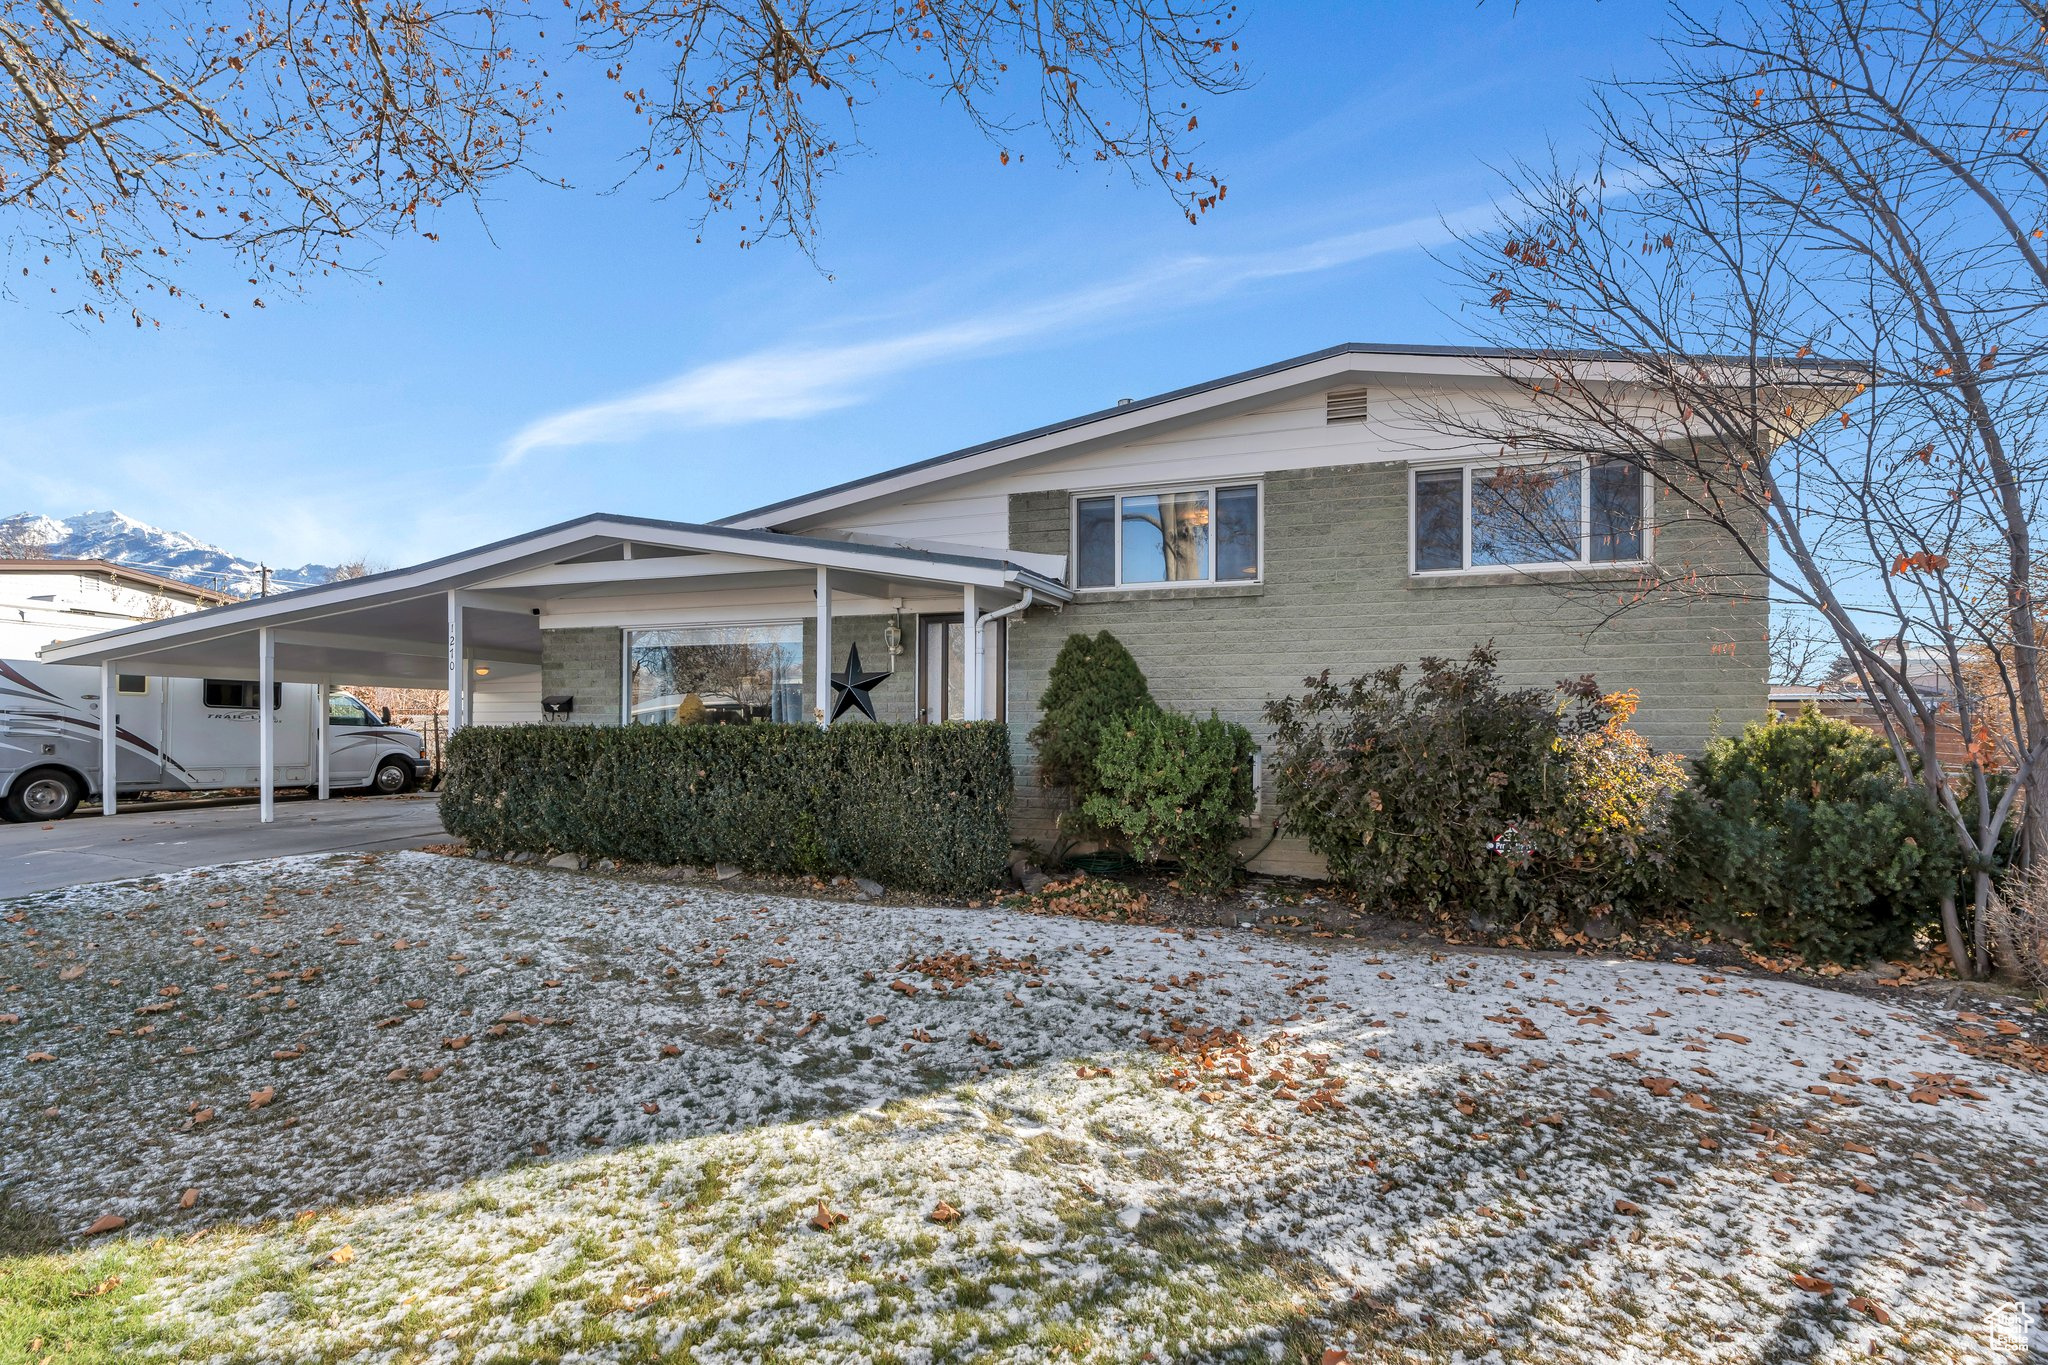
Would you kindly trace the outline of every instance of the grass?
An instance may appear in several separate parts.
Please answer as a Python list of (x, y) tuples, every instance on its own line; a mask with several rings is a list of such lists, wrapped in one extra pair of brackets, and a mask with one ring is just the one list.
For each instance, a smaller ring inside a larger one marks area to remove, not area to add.
[(157, 1242), (122, 1242), (87, 1250), (60, 1250), (50, 1223), (0, 1197), (0, 1361), (74, 1361), (111, 1360), (132, 1349), (168, 1344), (176, 1335), (150, 1325), (145, 1312), (147, 1293), (157, 1274), (162, 1252)]
[[(0, 1091), (15, 1113), (59, 1107), (62, 1122), (24, 1121), (0, 1196), (0, 1361), (171, 1359), (350, 1361), (756, 1360), (1301, 1361), (1340, 1345), (1356, 1360), (1649, 1361), (1961, 1360), (1984, 1355), (1983, 1317), (2000, 1295), (2048, 1297), (2042, 1083), (1974, 1068), (1985, 1101), (1927, 1107), (1871, 1086), (1866, 1109), (1838, 1108), (1806, 1087), (1847, 1055), (1873, 1076), (1963, 1067), (1916, 1016), (1836, 995), (1637, 964), (1472, 962), (1026, 916), (746, 900), (447, 861), (345, 859), (257, 867), (134, 892), (37, 901), (0, 931), (0, 987), (22, 1024), (0, 1037)], [(938, 950), (1033, 964), (904, 993), (895, 964)], [(78, 1235), (110, 1206), (131, 1219), (111, 1240)], [(1685, 1079), (1681, 1094), (1655, 1099), (1636, 1081), (1656, 1072)], [(1340, 1106), (1300, 1105), (1324, 1074), (1339, 1079)], [(1788, 1282), (1812, 1272), (1840, 1282), (1838, 1293), (1802, 1296)], [(1852, 1293), (1890, 1306), (1888, 1330), (1848, 1306)], [(486, 1034), (507, 1013), (569, 1019)], [(290, 972), (290, 998), (253, 988)], [(1183, 1046), (1225, 1030), (1243, 1043)], [(847, 1220), (814, 1226), (820, 1200)]]

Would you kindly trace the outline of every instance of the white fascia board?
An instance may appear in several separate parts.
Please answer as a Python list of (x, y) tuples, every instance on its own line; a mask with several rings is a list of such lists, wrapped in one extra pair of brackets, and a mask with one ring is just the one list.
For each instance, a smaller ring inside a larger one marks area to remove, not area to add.
[(926, 486), (971, 478), (1017, 462), (1081, 447), (1127, 441), (1156, 428), (1191, 421), (1223, 407), (1255, 404), (1330, 382), (1357, 369), (1359, 357), (1344, 354), (1163, 402), (1109, 410), (1094, 419), (1006, 442), (954, 459), (914, 466), (848, 487), (766, 509), (722, 523), (744, 529), (766, 529), (805, 521), (866, 503), (890, 500)]
[[(791, 527), (855, 507), (900, 499), (913, 491), (965, 481), (1022, 461), (1127, 442), (1163, 429), (1274, 403), (1296, 395), (1342, 384), (1397, 378), (1463, 382), (1533, 382), (1552, 377), (1558, 364), (1568, 364), (1576, 380), (1593, 384), (1644, 383), (1642, 366), (1632, 361), (1591, 356), (1562, 357), (1555, 362), (1446, 348), (1440, 351), (1339, 350), (1157, 400), (1141, 400), (958, 454), (940, 457), (718, 521), (717, 525), (748, 529)], [(1807, 375), (1816, 390), (1854, 386), (1861, 374), (1851, 367), (1807, 361), (1786, 375)], [(1749, 380), (1726, 361), (1727, 375), (1715, 381), (1738, 387)]]
[(467, 587), (499, 565), (529, 563), (536, 557), (581, 552), (622, 538), (620, 532), (606, 532), (604, 523), (585, 520), (417, 567), (265, 598), (247, 599), (230, 605), (84, 636), (45, 649), (39, 657), (45, 663), (91, 663), (127, 657), (124, 651), (144, 654), (168, 647), (245, 633), (266, 625), (302, 624), (384, 603), (391, 603)]
[[(302, 626), (369, 607), (496, 584), (529, 568), (547, 568), (570, 556), (626, 542), (726, 554), (761, 561), (887, 573), (894, 577), (1000, 588), (1023, 581), (1043, 595), (1064, 601), (1069, 595), (1063, 585), (988, 555), (972, 562), (930, 557), (929, 552), (890, 552), (881, 548), (788, 539), (770, 534), (674, 524), (660, 524), (600, 515), (569, 523), (420, 566), (97, 633), (48, 647), (38, 656), (46, 663), (94, 663), (148, 655), (162, 650), (243, 634), (263, 626)], [(631, 578), (637, 566), (647, 565), (656, 578), (667, 559), (600, 561), (586, 566), (598, 581)]]
[(992, 552), (989, 547), (940, 540), (898, 536), (875, 532), (847, 531), (839, 534), (849, 542), (898, 547), (944, 554), (969, 556), (999, 554), (1002, 559), (1050, 579), (1065, 580), (1067, 555), (1020, 551), (1008, 549)]

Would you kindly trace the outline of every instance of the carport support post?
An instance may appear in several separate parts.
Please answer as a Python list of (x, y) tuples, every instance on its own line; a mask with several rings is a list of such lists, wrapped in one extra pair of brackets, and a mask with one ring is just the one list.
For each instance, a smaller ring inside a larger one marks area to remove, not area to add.
[(317, 800), (328, 801), (330, 794), (330, 773), (329, 760), (331, 679), (322, 678), (316, 698), (316, 744)]
[(972, 721), (983, 720), (983, 664), (980, 647), (982, 632), (979, 625), (978, 598), (976, 586), (969, 584), (963, 588), (963, 611), (962, 672), (963, 694), (962, 719)]
[(257, 717), (259, 724), (259, 822), (266, 823), (274, 822), (275, 754), (275, 727), (279, 718), (274, 708), (275, 678), (274, 643), (271, 628), (266, 626), (258, 630), (259, 666)]
[(447, 594), (447, 713), (446, 736), (451, 738), (466, 722), (467, 684), (464, 655), (464, 607), (459, 592), (450, 590)]
[(816, 569), (816, 623), (817, 657), (815, 662), (816, 718), (821, 727), (829, 726), (834, 697), (832, 688), (831, 585), (829, 570), (821, 566)]
[(100, 779), (103, 815), (113, 816), (117, 808), (117, 731), (118, 717), (115, 709), (117, 702), (118, 664), (109, 659), (101, 664)]

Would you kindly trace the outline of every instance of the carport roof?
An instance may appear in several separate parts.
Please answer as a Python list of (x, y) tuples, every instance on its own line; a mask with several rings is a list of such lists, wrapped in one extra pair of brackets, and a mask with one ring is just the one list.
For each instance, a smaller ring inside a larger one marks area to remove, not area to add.
[(272, 628), (280, 679), (430, 685), (447, 679), (447, 593), (471, 593), (465, 604), (465, 651), (474, 658), (505, 662), (539, 662), (539, 622), (526, 603), (489, 595), (494, 584), (519, 578), (523, 588), (546, 566), (572, 564), (587, 587), (615, 576), (623, 582), (662, 576), (655, 566), (631, 558), (624, 547), (650, 551), (672, 566), (678, 556), (695, 557), (701, 583), (726, 575), (823, 567), (870, 579), (1033, 591), (1041, 600), (1068, 601), (1068, 589), (1043, 567), (1001, 553), (875, 544), (611, 514), (594, 514), (409, 567), (125, 627), (45, 647), (40, 656), (46, 663), (89, 664), (116, 662), (157, 674), (192, 675), (249, 672), (254, 656), (252, 636), (261, 627)]

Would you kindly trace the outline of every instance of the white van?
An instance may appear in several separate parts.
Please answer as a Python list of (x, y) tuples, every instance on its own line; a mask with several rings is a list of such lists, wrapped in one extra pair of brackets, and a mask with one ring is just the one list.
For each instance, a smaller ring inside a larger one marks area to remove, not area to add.
[[(258, 682), (242, 679), (167, 678), (121, 673), (113, 702), (117, 741), (117, 795), (149, 791), (253, 787), (259, 783)], [(103, 700), (98, 669), (0, 659), (0, 818), (16, 822), (62, 818), (99, 791)], [(426, 774), (423, 737), (378, 716), (352, 695), (336, 692), (327, 697), (330, 789), (361, 788), (388, 794), (412, 790)], [(277, 683), (268, 708), (274, 729), (274, 784), (311, 787), (319, 781), (314, 755), (319, 687), (315, 684)]]

